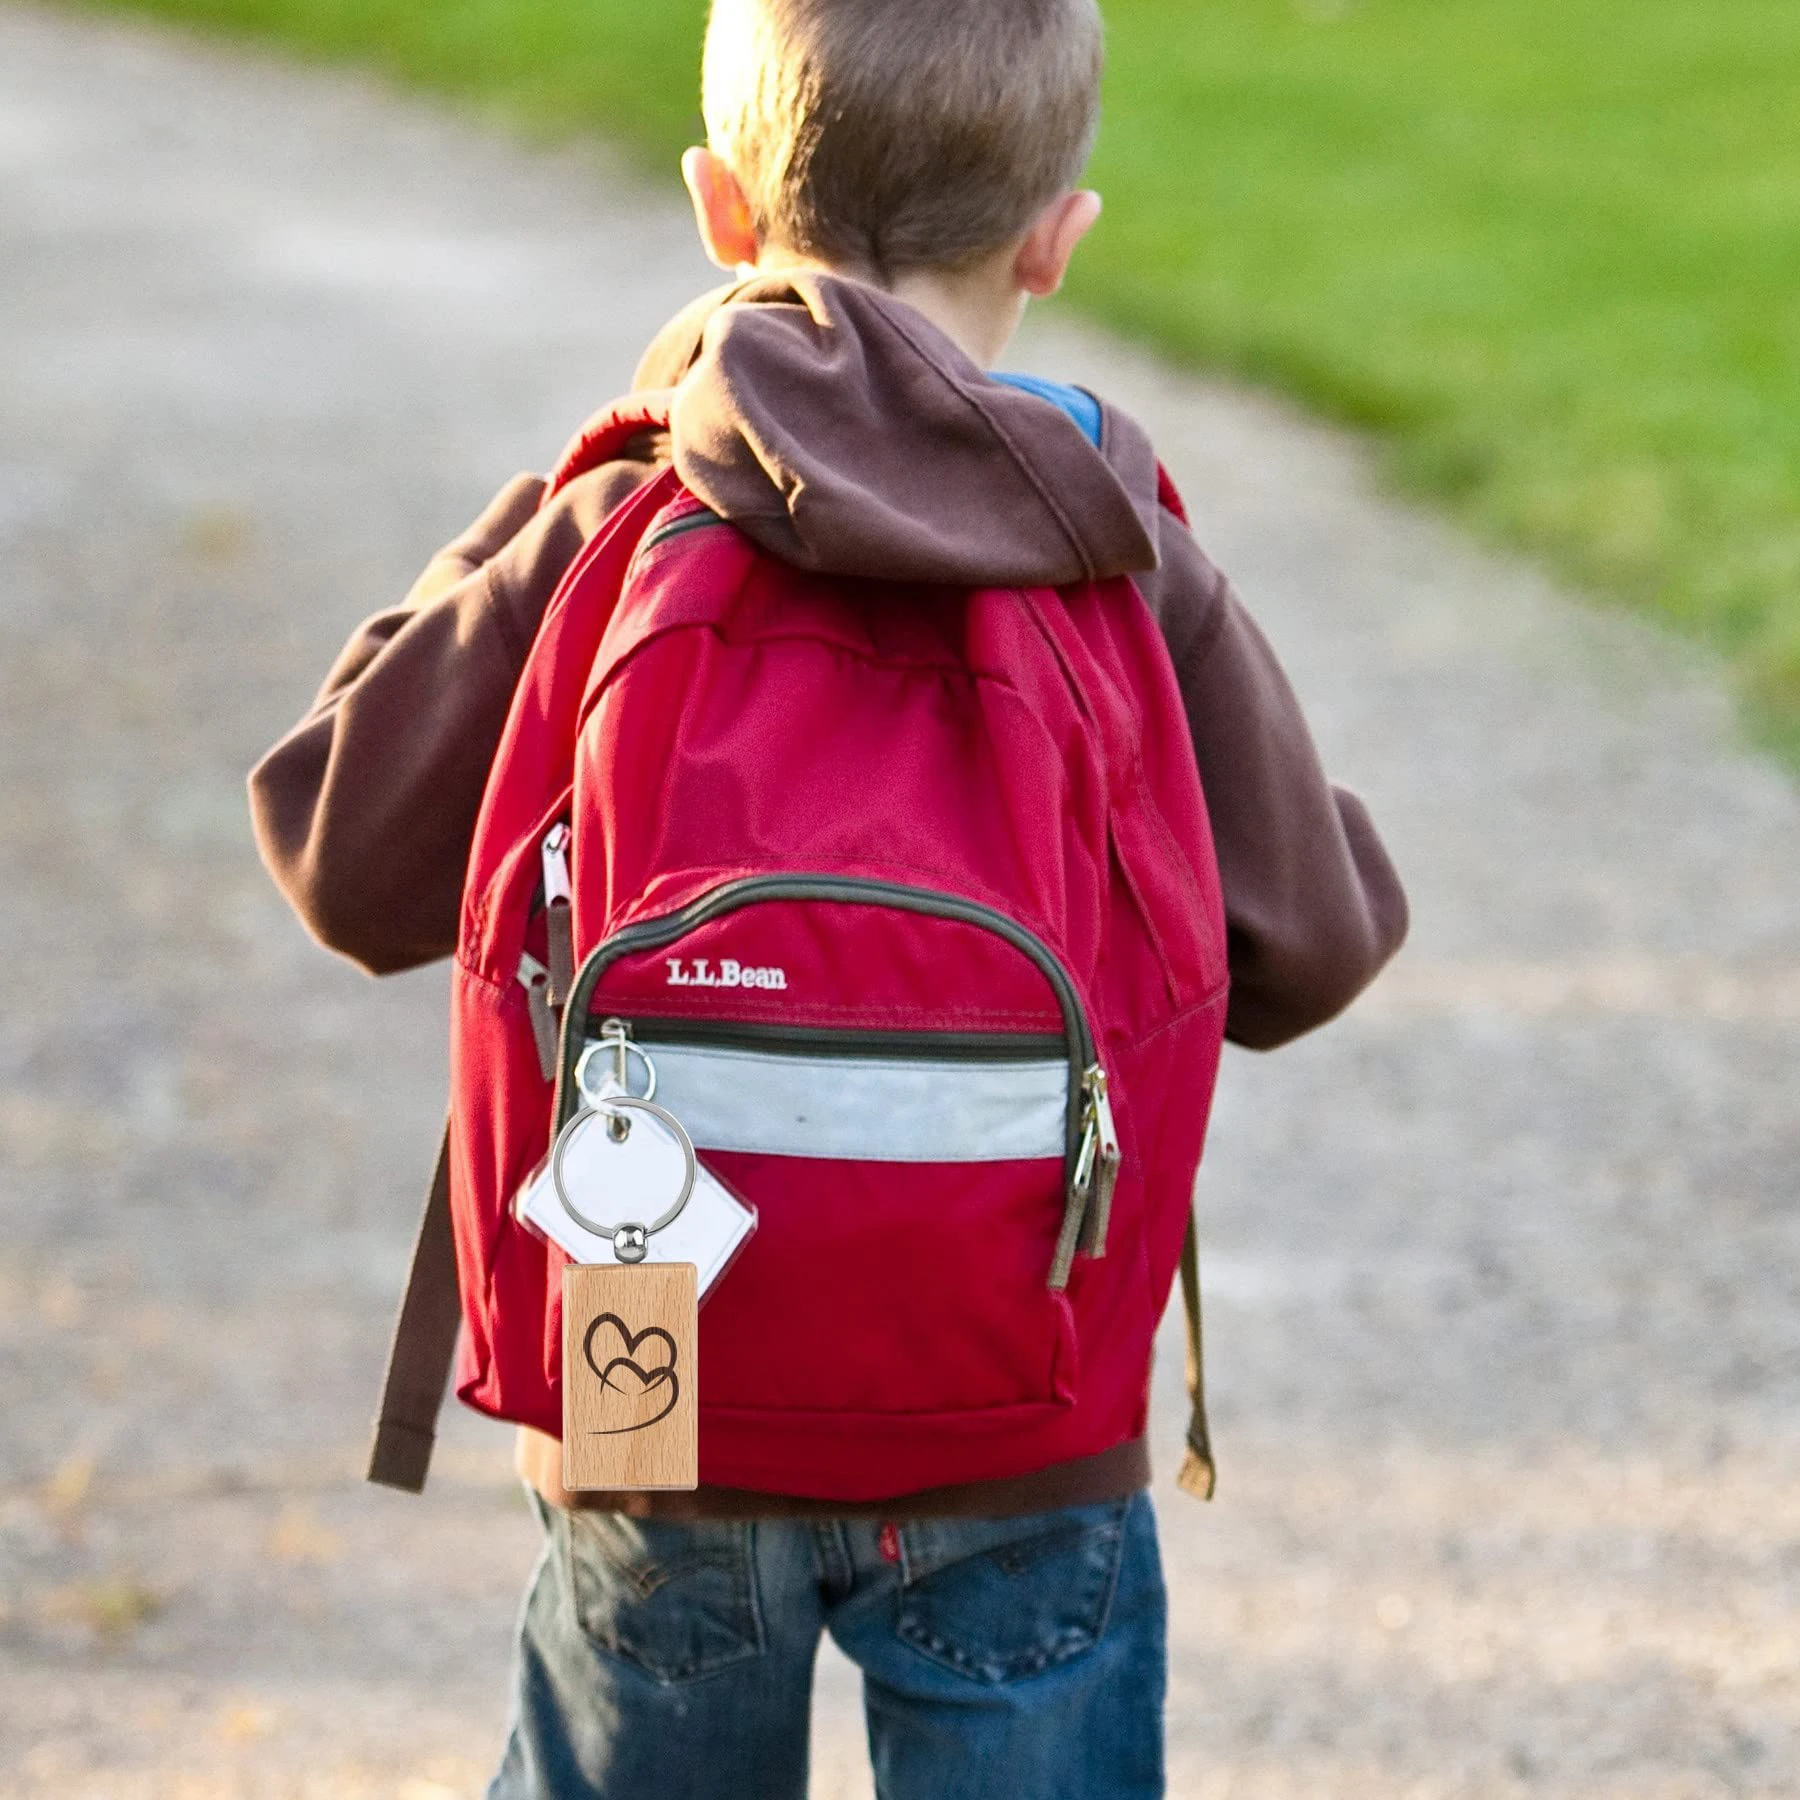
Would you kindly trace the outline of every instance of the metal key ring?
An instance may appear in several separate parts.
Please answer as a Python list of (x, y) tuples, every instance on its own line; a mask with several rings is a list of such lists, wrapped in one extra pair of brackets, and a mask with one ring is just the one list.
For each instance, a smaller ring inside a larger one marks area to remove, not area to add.
[[(615, 1252), (622, 1261), (642, 1261), (647, 1238), (672, 1223), (684, 1210), (697, 1180), (697, 1159), (691, 1138), (673, 1112), (645, 1098), (615, 1094), (570, 1119), (559, 1134), (551, 1158), (551, 1173), (554, 1190), (566, 1213), (583, 1229), (615, 1243)], [(597, 1118), (614, 1117), (626, 1110), (641, 1111), (658, 1120), (674, 1134), (682, 1150), (685, 1164), (683, 1184), (673, 1204), (654, 1223), (606, 1225), (586, 1217), (571, 1200), (563, 1179), (563, 1164), (569, 1148), (582, 1126)]]
[(603, 1038), (590, 1041), (583, 1050), (575, 1065), (574, 1078), (578, 1090), (591, 1107), (598, 1107), (603, 1100), (609, 1101), (615, 1097), (591, 1090), (587, 1083), (587, 1076), (590, 1065), (598, 1057), (617, 1058), (622, 1048), (625, 1058), (635, 1054), (644, 1068), (647, 1084), (643, 1094), (618, 1096), (648, 1101), (654, 1098), (657, 1087), (657, 1073), (653, 1061), (642, 1046), (628, 1039)]

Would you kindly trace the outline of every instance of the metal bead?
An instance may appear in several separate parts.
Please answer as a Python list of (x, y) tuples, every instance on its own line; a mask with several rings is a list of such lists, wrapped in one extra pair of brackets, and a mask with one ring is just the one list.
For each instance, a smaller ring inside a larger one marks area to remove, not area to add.
[(616, 1228), (613, 1239), (613, 1245), (616, 1258), (620, 1263), (637, 1263), (643, 1261), (647, 1253), (647, 1230), (642, 1224), (626, 1224)]

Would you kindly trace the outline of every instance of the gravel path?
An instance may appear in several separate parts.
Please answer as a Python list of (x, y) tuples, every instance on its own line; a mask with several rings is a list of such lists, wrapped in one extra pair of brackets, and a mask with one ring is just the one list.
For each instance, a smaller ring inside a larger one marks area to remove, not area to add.
[[(534, 156), (357, 81), (0, 5), (0, 915), (11, 993), (0, 1022), (0, 1793), (24, 1796), (443, 1796), (478, 1792), (501, 1735), (508, 1627), (535, 1535), (508, 1477), (505, 1433), (459, 1419), (422, 1502), (358, 1485), (363, 1426), (442, 1091), (440, 976), (371, 985), (313, 950), (263, 880), (247, 839), (241, 771), (298, 709), (349, 625), (391, 597), (508, 472), (544, 463), (585, 409), (619, 389), (650, 330), (705, 279), (681, 207), (594, 155)], [(1175, 1604), (1171, 1792), (1188, 1800), (1475, 1796), (1626, 1800), (1800, 1794), (1800, 1119), (1800, 805), (1790, 784), (1735, 748), (1717, 682), (1629, 625), (1592, 616), (1373, 491), (1357, 450), (1257, 399), (1175, 377), (1052, 313), (1021, 360), (1104, 387), (1151, 424), (1199, 519), (1287, 657), (1337, 771), (1367, 791), (1409, 878), (1418, 924), (1407, 957), (1347, 1022), (1272, 1060), (1231, 1060), (1203, 1188), (1222, 1497), (1210, 1510), (1160, 1491)], [(849, 1673), (821, 1665), (818, 1796), (867, 1794)], [(1181, 1414), (1173, 1343), (1158, 1388), (1165, 1472)]]

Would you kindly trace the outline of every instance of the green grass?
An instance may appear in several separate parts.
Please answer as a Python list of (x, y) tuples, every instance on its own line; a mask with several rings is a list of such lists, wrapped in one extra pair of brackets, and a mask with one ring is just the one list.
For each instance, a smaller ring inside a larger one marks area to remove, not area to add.
[[(1800, 764), (1800, 6), (1793, 0), (1110, 0), (1107, 116), (1092, 175), (1108, 208), (1070, 283), (1087, 309), (1180, 357), (1275, 385), (1375, 435), (1399, 484), (1439, 500), (1490, 538), (1526, 548), (1591, 590), (1635, 605), (1707, 642), (1726, 658), (1755, 731)], [(270, 37), (311, 54), (367, 62), (401, 78), (457, 95), (536, 133), (604, 132), (664, 169), (693, 134), (701, 0), (120, 0), (138, 10)]]

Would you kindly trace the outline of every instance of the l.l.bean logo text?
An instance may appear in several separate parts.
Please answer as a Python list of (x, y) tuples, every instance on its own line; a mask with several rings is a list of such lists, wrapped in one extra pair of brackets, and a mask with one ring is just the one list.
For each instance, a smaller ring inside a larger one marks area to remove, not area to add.
[(668, 973), (667, 986), (693, 985), (723, 988), (751, 988), (785, 990), (788, 984), (785, 970), (779, 967), (742, 965), (737, 959), (722, 958), (715, 967), (709, 958), (666, 958)]

